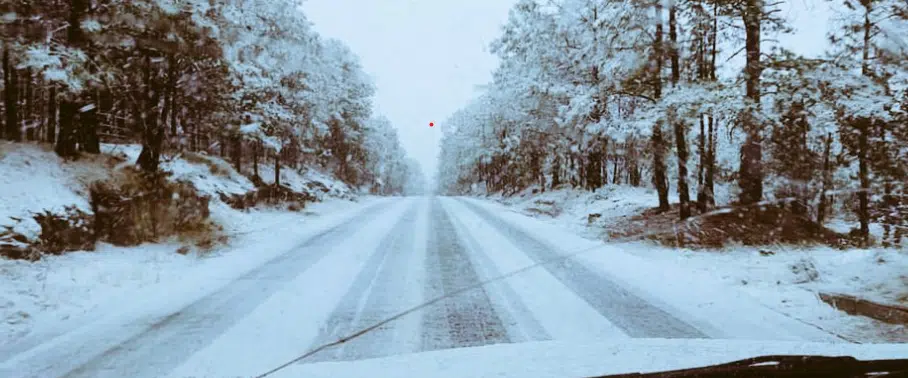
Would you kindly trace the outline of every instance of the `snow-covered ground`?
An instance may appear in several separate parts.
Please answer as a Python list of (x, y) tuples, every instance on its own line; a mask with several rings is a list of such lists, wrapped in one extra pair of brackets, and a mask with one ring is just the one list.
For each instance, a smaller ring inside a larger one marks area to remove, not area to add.
[[(212, 216), (230, 237), (228, 244), (206, 252), (175, 253), (180, 245), (166, 242), (127, 248), (100, 245), (97, 251), (48, 256), (36, 263), (0, 259), (0, 375), (21, 376), (210, 376), (259, 374), (312, 348), (356, 332), (426, 302), (446, 297), (309, 361), (282, 373), (298, 375), (356, 376), (368, 367), (397, 376), (424, 373), (434, 376), (527, 373), (513, 365), (483, 363), (514, 354), (512, 349), (495, 346), (378, 359), (348, 364), (318, 361), (350, 360), (481, 345), (527, 343), (514, 348), (529, 356), (550, 350), (565, 371), (587, 374), (684, 367), (770, 353), (843, 353), (858, 356), (894, 356), (895, 350), (883, 345), (859, 349), (802, 342), (908, 341), (908, 333), (902, 328), (840, 313), (816, 299), (816, 290), (828, 290), (889, 300), (902, 300), (905, 254), (883, 250), (841, 252), (813, 247), (809, 252), (774, 246), (768, 256), (757, 249), (735, 248), (719, 251), (675, 250), (642, 243), (605, 243), (576, 236), (577, 231), (589, 232), (587, 214), (602, 213), (601, 222), (617, 222), (653, 205), (654, 195), (635, 189), (612, 187), (596, 193), (556, 192), (506, 199), (519, 209), (476, 199), (387, 198), (363, 197), (356, 202), (338, 199), (313, 204), (300, 214), (270, 210), (235, 211), (217, 200), (211, 201)], [(27, 151), (2, 156), (14, 175), (3, 188), (30, 205), (5, 207), (6, 214), (26, 215), (45, 206), (82, 205), (88, 181), (115, 170), (108, 156), (62, 165), (49, 150), (26, 146)], [(209, 156), (190, 156), (163, 162), (176, 178), (190, 180), (204, 193), (243, 193), (254, 186), (224, 161)], [(63, 194), (54, 202), (45, 202), (15, 184), (15, 177)], [(106, 154), (124, 153), (128, 165), (137, 152), (133, 147), (104, 145)], [(284, 175), (290, 186), (319, 173)], [(640, 338), (724, 339), (717, 341), (645, 341)], [(472, 356), (476, 362), (451, 372), (444, 369)], [(645, 364), (662, 352), (669, 363)], [(545, 377), (559, 370), (544, 365), (537, 374)], [(326, 187), (346, 190), (326, 177)], [(579, 353), (577, 348), (599, 348), (597, 352)], [(605, 362), (610, 355), (627, 364)], [(520, 215), (529, 207), (537, 218)], [(689, 359), (700, 347), (702, 359)]]
[[(8, 226), (30, 238), (36, 238), (41, 229), (30, 213), (46, 210), (61, 212), (67, 206), (73, 206), (87, 212), (91, 210), (88, 201), (88, 186), (93, 181), (108, 178), (114, 160), (105, 155), (93, 156), (86, 156), (76, 161), (64, 163), (63, 159), (57, 157), (49, 146), (15, 143), (0, 140), (0, 199), (0, 228)], [(15, 221), (12, 217), (19, 218), (20, 222)]]
[[(359, 203), (338, 199), (312, 204), (306, 213), (267, 211), (254, 211), (246, 213), (225, 209), (215, 215), (229, 222), (224, 225), (230, 240), (227, 245), (221, 246), (201, 256), (195, 253), (185, 255), (175, 252), (182, 245), (175, 243), (146, 244), (135, 247), (117, 247), (100, 243), (96, 251), (68, 253), (60, 256), (46, 256), (37, 262), (0, 259), (0, 339), (10, 342), (32, 333), (45, 331), (42, 327), (49, 325), (58, 327), (71, 319), (117, 307), (124, 298), (134, 297), (137, 290), (163, 283), (186, 283), (196, 276), (209, 274), (226, 265), (259, 263), (279, 252), (284, 252), (300, 239), (295, 234), (284, 234), (287, 238), (272, 238), (275, 233), (305, 229), (318, 226), (323, 219), (380, 199), (369, 197)], [(230, 275), (223, 271), (217, 273)]]
[[(682, 248), (669, 248), (646, 242), (613, 244), (622, 251), (643, 258), (646, 264), (657, 264), (677, 267), (745, 292), (767, 307), (813, 325), (836, 333), (850, 340), (865, 342), (908, 341), (908, 328), (836, 311), (817, 297), (820, 291), (848, 294), (885, 303), (908, 304), (908, 251), (882, 248), (839, 250), (821, 246), (803, 247), (777, 245), (758, 248), (739, 246), (713, 250), (693, 250)], [(608, 186), (595, 192), (563, 190), (503, 198), (499, 196), (491, 198), (522, 214), (536, 217), (543, 222), (564, 227), (592, 239), (597, 239), (610, 224), (620, 223), (623, 218), (639, 214), (642, 210), (657, 206), (655, 193), (646, 189)], [(830, 223), (839, 231), (846, 231), (855, 224), (837, 219)], [(601, 213), (601, 217), (592, 228), (588, 223), (588, 214)], [(879, 225), (871, 225), (873, 233), (881, 233)], [(558, 209), (547, 214), (539, 209)], [(603, 257), (603, 264), (609, 264), (607, 257)]]
[[(849, 294), (883, 303), (905, 304), (908, 297), (908, 252), (889, 249), (853, 249), (844, 251), (823, 247), (806, 248), (779, 246), (758, 248), (740, 247), (709, 251), (693, 251), (686, 249), (670, 249), (641, 243), (615, 245), (623, 250), (651, 261), (682, 267), (696, 274), (710, 278), (746, 293), (767, 307), (839, 335), (850, 340), (862, 342), (908, 342), (908, 327), (880, 322), (869, 318), (849, 315), (834, 309), (819, 299), (818, 292)], [(774, 253), (768, 255), (760, 251)]]
[[(194, 154), (192, 158), (165, 158), (161, 167), (174, 173), (174, 179), (190, 180), (199, 191), (212, 197), (210, 205), (212, 219), (222, 226), (229, 242), (201, 256), (196, 253), (182, 254), (175, 252), (183, 245), (173, 242), (149, 243), (135, 247), (118, 247), (102, 243), (93, 252), (74, 252), (59, 256), (47, 256), (37, 262), (0, 259), (0, 339), (6, 343), (40, 331), (46, 326), (58, 326), (86, 314), (96, 313), (133, 295), (137, 290), (168, 282), (182, 281), (204, 269), (238, 258), (255, 261), (281, 251), (279, 245), (290, 248), (295, 236), (277, 240), (268, 240), (271, 233), (318, 223), (326, 216), (362, 206), (378, 199), (364, 196), (360, 203), (330, 197), (336, 195), (351, 198), (347, 186), (317, 172), (301, 175), (288, 168), (284, 177), (285, 183), (295, 188), (302, 187), (309, 181), (318, 181), (331, 190), (322, 195), (324, 202), (311, 204), (301, 213), (264, 210), (236, 211), (217, 199), (220, 193), (241, 194), (254, 189), (254, 184), (221, 159)], [(57, 212), (70, 205), (89, 213), (88, 188), (91, 182), (108, 178), (122, 167), (133, 164), (140, 151), (140, 146), (103, 144), (101, 156), (84, 155), (75, 161), (64, 162), (47, 146), (0, 141), (0, 226), (8, 226), (30, 238), (36, 238), (41, 229), (30, 214), (45, 210)], [(249, 254), (246, 249), (258, 243), (269, 251)], [(243, 256), (225, 258), (233, 252)]]
[[(302, 173), (289, 167), (281, 167), (281, 183), (298, 192), (310, 192), (318, 198), (333, 197), (344, 197), (349, 195), (353, 191), (347, 185), (315, 169), (307, 169)], [(266, 184), (274, 184), (274, 165), (266, 163), (260, 163), (258, 169), (259, 176)], [(324, 189), (314, 190), (307, 185), (309, 183), (317, 183), (324, 187)], [(254, 170), (248, 165), (242, 168), (247, 175), (252, 175)]]
[[(291, 361), (283, 376), (315, 375), (358, 376), (373, 363), (383, 365), (381, 375), (408, 376), (410, 371), (438, 375), (481, 375), (522, 371), (516, 357), (494, 367), (487, 358), (511, 356), (510, 348), (496, 347), (462, 350), (456, 348), (508, 344), (543, 363), (540, 351), (552, 347), (554, 359), (579, 348), (593, 348), (578, 356), (549, 362), (572, 372), (571, 368), (649, 370), (679, 366), (652, 362), (653, 355), (694, 365), (770, 353), (842, 353), (864, 357), (875, 353), (903, 357), (907, 350), (890, 346), (847, 345), (847, 340), (769, 308), (747, 293), (676, 264), (634, 255), (620, 246), (580, 238), (565, 228), (512, 212), (498, 204), (469, 198), (381, 198), (301, 225), (291, 222), (268, 233), (252, 233), (230, 252), (183, 270), (181, 276), (131, 291), (55, 327), (48, 326), (0, 348), (0, 375), (19, 377), (67, 376), (71, 377), (254, 376)], [(302, 354), (341, 339), (348, 342), (294, 363)], [(466, 363), (470, 353), (482, 354), (468, 366), (449, 365), (444, 361)], [(694, 349), (715, 359), (684, 359)], [(408, 359), (402, 355), (444, 349)], [(369, 358), (384, 359), (343, 364)], [(625, 364), (608, 361), (618, 356)]]
[[(607, 185), (593, 192), (583, 190), (563, 189), (533, 193), (534, 186), (507, 198), (497, 193), (484, 198), (505, 204), (527, 215), (534, 216), (571, 229), (587, 237), (596, 238), (602, 234), (602, 226), (621, 222), (623, 219), (640, 214), (643, 210), (658, 207), (658, 198), (654, 189), (617, 185)], [(716, 185), (716, 202), (720, 205), (729, 203), (730, 187), (726, 185)], [(589, 227), (589, 214), (601, 214), (595, 221), (595, 227)], [(669, 192), (670, 203), (677, 203), (678, 197), (676, 192)]]

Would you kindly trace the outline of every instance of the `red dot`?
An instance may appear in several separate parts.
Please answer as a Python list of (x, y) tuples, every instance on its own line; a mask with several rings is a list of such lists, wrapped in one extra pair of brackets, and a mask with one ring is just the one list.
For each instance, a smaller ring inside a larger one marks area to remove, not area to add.
[(433, 121), (432, 123), (431, 121), (429, 124), (430, 127), (433, 127), (434, 125)]

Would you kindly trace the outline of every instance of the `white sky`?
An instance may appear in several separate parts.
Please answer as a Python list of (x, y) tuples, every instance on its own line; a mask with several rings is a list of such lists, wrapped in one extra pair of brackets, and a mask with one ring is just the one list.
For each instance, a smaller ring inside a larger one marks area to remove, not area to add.
[[(302, 9), (321, 35), (342, 40), (360, 57), (364, 70), (372, 76), (377, 88), (375, 113), (388, 117), (398, 130), (401, 142), (408, 153), (422, 164), (425, 173), (431, 180), (436, 168), (441, 133), (439, 127), (454, 111), (466, 105), (477, 93), (476, 86), (489, 82), (498, 60), (488, 52), (488, 44), (500, 34), (500, 27), (507, 19), (508, 11), (516, 0), (306, 0)], [(796, 29), (795, 34), (782, 37), (783, 45), (807, 56), (821, 55), (826, 46), (827, 19), (830, 15), (829, 4), (823, 0), (789, 0), (782, 5), (784, 15)], [(430, 129), (429, 122), (434, 122), (436, 126)]]
[[(432, 177), (437, 166), (440, 136), (439, 124), (455, 111), (464, 106), (477, 94), (474, 87), (491, 81), (491, 73), (497, 64), (497, 59), (488, 52), (488, 44), (497, 37), (515, 0), (306, 0), (303, 7), (305, 13), (320, 34), (342, 40), (360, 57), (364, 70), (372, 76), (377, 88), (375, 103), (376, 113), (386, 116), (398, 128), (401, 142), (409, 154), (421, 163), (426, 174)], [(429, 122), (434, 122), (436, 126), (430, 129)]]

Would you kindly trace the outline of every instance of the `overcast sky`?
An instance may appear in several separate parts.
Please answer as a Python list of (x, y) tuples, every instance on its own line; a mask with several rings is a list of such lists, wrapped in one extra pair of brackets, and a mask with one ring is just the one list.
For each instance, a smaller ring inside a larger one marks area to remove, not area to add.
[[(409, 154), (421, 163), (428, 176), (435, 172), (440, 132), (438, 125), (455, 111), (469, 102), (476, 94), (475, 87), (491, 81), (491, 72), (497, 64), (497, 59), (488, 52), (488, 45), (499, 33), (500, 27), (507, 19), (508, 10), (515, 1), (511, 0), (306, 0), (303, 7), (305, 13), (320, 34), (342, 40), (360, 57), (365, 71), (372, 76), (377, 87), (375, 111), (389, 118), (398, 129), (402, 144)], [(430, 129), (429, 122), (434, 122), (436, 127)]]
[[(360, 57), (365, 71), (371, 75), (377, 87), (375, 111), (389, 118), (398, 129), (402, 144), (409, 154), (420, 162), (427, 175), (432, 175), (437, 167), (440, 133), (438, 125), (455, 111), (464, 106), (477, 94), (475, 86), (488, 83), (498, 60), (488, 52), (488, 45), (499, 33), (515, 0), (306, 0), (302, 9), (322, 36), (341, 39)], [(797, 29), (795, 35), (783, 37), (783, 44), (804, 54), (816, 56), (825, 48), (826, 21), (829, 15), (828, 4), (823, 0), (791, 0), (784, 4), (782, 11)], [(434, 122), (437, 127), (429, 128), (429, 122)]]

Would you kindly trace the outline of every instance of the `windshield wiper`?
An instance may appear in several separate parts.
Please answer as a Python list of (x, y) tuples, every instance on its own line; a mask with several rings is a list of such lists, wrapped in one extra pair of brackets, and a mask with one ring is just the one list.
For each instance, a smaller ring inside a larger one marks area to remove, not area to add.
[(606, 378), (677, 377), (800, 377), (809, 376), (822, 377), (840, 377), (897, 376), (901, 377), (908, 376), (908, 359), (876, 360), (868, 360), (864, 361), (848, 356), (837, 357), (819, 356), (796, 356), (787, 355), (785, 356), (762, 356), (726, 363), (696, 368), (650, 373), (636, 373), (600, 376), (593, 378)]

